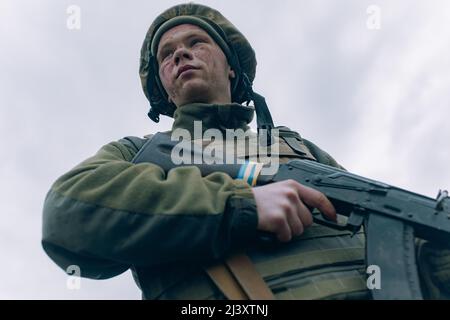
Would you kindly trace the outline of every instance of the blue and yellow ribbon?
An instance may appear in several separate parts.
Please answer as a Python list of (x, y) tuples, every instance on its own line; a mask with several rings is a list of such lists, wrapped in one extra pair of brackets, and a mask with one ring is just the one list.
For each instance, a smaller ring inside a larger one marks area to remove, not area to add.
[(257, 179), (260, 173), (263, 166), (263, 164), (261, 163), (246, 161), (241, 167), (238, 174), (237, 179), (242, 180), (246, 182), (251, 186), (255, 186), (257, 182)]

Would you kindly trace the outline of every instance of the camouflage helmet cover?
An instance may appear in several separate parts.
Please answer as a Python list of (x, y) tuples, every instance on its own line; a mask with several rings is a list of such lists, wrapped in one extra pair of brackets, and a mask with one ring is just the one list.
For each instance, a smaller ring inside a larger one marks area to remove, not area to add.
[[(233, 102), (241, 103), (248, 100), (246, 93), (247, 88), (245, 82), (248, 80), (250, 87), (254, 79), (256, 70), (256, 60), (255, 53), (249, 42), (239, 30), (218, 11), (207, 6), (191, 3), (174, 6), (166, 10), (155, 19), (147, 32), (141, 51), (139, 75), (144, 92), (151, 105), (149, 116), (154, 121), (159, 122), (159, 114), (166, 115), (172, 117), (176, 106), (168, 102), (166, 93), (161, 84), (159, 78), (159, 72), (156, 57), (151, 53), (155, 46), (155, 34), (158, 42), (161, 34), (158, 30), (161, 26), (169, 25), (168, 21), (173, 19), (182, 21), (179, 24), (183, 23), (183, 19), (178, 19), (184, 16), (192, 16), (193, 23), (205, 29), (216, 41), (225, 53), (230, 64), (234, 68), (238, 68), (237, 73), (237, 82), (236, 87), (232, 95)], [(226, 46), (230, 48), (231, 56), (228, 56)], [(233, 65), (232, 60), (237, 61), (237, 65)], [(199, 19), (201, 23), (196, 23)]]

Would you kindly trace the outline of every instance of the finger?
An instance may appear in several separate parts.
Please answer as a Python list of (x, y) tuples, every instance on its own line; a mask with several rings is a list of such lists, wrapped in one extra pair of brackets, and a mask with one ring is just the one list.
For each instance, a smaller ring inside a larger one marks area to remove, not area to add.
[[(290, 187), (286, 193), (287, 197), (290, 202), (292, 214), (292, 217), (289, 217), (289, 224), (291, 228), (293, 235), (301, 235), (303, 232), (305, 227), (309, 226), (308, 218), (304, 211), (305, 207), (301, 201), (298, 194), (297, 189)], [(311, 224), (312, 222), (312, 216), (311, 218)]]
[(287, 214), (287, 221), (289, 225), (291, 232), (292, 236), (298, 236), (302, 234), (304, 230), (304, 226), (300, 218), (299, 213), (299, 209), (296, 205), (292, 204), (292, 210), (288, 213)]
[(320, 210), (325, 216), (334, 221), (337, 221), (337, 216), (336, 211), (333, 205), (326, 196), (322, 193), (312, 188), (297, 183), (296, 185), (298, 190), (300, 199), (306, 204), (310, 206), (314, 207)]
[(292, 236), (291, 228), (290, 227), (288, 223), (287, 219), (283, 219), (275, 232), (279, 241), (283, 242), (287, 242), (291, 240)]
[[(310, 226), (313, 222), (313, 218), (311, 213), (310, 211), (304, 204), (300, 199), (298, 192), (295, 190), (292, 194), (288, 193), (289, 200), (293, 203), (295, 210), (296, 208), (295, 213), (299, 219), (303, 229), (300, 234), (304, 231), (305, 228)], [(299, 234), (298, 234), (294, 232), (294, 234), (299, 235)]]
[(304, 203), (300, 200), (298, 205), (299, 207), (299, 216), (302, 223), (305, 228), (311, 226), (313, 222), (313, 217), (311, 212)]

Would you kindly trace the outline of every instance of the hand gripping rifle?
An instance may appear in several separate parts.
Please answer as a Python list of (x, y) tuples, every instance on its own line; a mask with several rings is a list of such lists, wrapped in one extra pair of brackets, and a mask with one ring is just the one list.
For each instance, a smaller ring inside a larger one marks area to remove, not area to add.
[(366, 233), (366, 265), (377, 265), (381, 272), (381, 289), (372, 290), (373, 299), (422, 299), (415, 257), (415, 237), (436, 242), (448, 246), (450, 242), (450, 200), (447, 191), (440, 191), (436, 200), (431, 198), (366, 178), (329, 166), (307, 160), (293, 160), (288, 163), (280, 166), (279, 172), (272, 177), (267, 177), (271, 183), (287, 179), (291, 179), (322, 192), (333, 204), (339, 214), (347, 217), (346, 222), (342, 223), (335, 223), (326, 219), (321, 215), (314, 215), (315, 222), (326, 225), (332, 228), (350, 230), (355, 233), (364, 225)]
[[(347, 221), (335, 223), (318, 214), (314, 214), (314, 221), (332, 228), (351, 231), (355, 234), (363, 225), (366, 233), (366, 265), (377, 265), (381, 273), (381, 288), (372, 290), (373, 299), (422, 299), (415, 254), (415, 237), (435, 242), (445, 246), (450, 246), (450, 198), (447, 191), (440, 191), (436, 199), (431, 198), (363, 177), (349, 172), (308, 160), (292, 160), (286, 164), (281, 164), (277, 173), (273, 175), (260, 175), (257, 180), (257, 185), (261, 185), (291, 179), (322, 192), (334, 205), (338, 214)], [(176, 143), (165, 134), (158, 133), (150, 139), (133, 159), (134, 163), (149, 162), (159, 165), (167, 172), (176, 166), (171, 160), (171, 151)], [(200, 164), (196, 165), (204, 176), (217, 171), (224, 172), (235, 178), (239, 177), (243, 165), (235, 164)]]

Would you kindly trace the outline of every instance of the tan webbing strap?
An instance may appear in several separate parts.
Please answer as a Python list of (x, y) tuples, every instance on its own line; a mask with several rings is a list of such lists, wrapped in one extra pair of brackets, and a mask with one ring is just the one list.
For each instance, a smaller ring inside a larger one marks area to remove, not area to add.
[(241, 300), (245, 299), (256, 300), (268, 300), (275, 299), (273, 294), (255, 267), (253, 263), (246, 254), (236, 254), (226, 260), (226, 263), (211, 267), (206, 270), (208, 274), (214, 282), (229, 300)]
[(209, 276), (225, 296), (228, 300), (247, 300), (249, 299), (233, 275), (224, 263), (219, 264), (205, 268), (206, 271)]
[(253, 263), (247, 255), (242, 253), (243, 254), (237, 254), (227, 259), (226, 262), (231, 271), (247, 295), (251, 300), (274, 300), (275, 298), (272, 292), (267, 285), (255, 267)]

